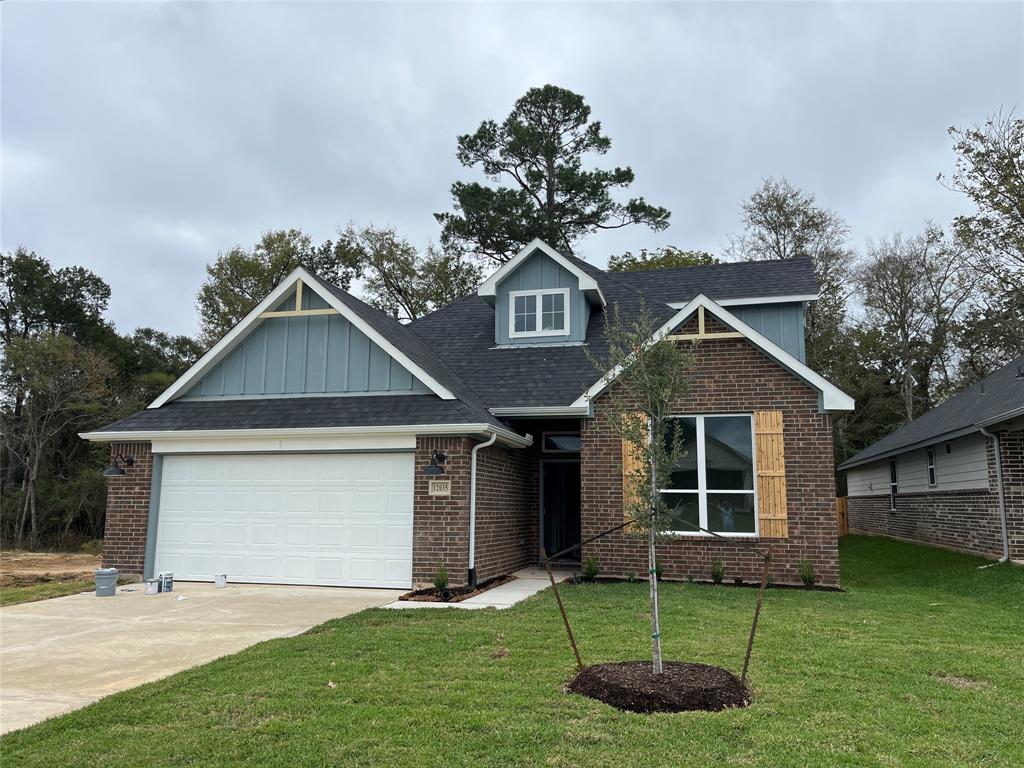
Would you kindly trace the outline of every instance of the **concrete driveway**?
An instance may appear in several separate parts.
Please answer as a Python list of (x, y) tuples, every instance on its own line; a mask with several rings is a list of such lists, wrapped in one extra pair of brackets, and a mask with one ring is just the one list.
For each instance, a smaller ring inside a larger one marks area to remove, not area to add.
[(264, 640), (295, 635), (329, 619), (389, 603), (402, 592), (393, 590), (244, 585), (215, 590), (211, 584), (178, 583), (172, 593), (146, 596), (142, 584), (119, 588), (116, 597), (98, 598), (90, 593), (1, 608), (0, 613), (0, 734), (85, 706), (103, 697), (236, 652)]

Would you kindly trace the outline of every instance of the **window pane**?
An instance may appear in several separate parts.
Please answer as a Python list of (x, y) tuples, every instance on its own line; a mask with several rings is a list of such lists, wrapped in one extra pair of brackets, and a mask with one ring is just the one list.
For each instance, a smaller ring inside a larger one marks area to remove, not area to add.
[(755, 533), (754, 494), (722, 494), (708, 493), (707, 497), (708, 517), (708, 529), (718, 533)]
[(563, 330), (565, 325), (564, 316), (564, 294), (546, 294), (542, 296), (542, 330)]
[(536, 330), (536, 296), (532, 295), (525, 295), (523, 296), (516, 296), (514, 300), (514, 328), (516, 332), (527, 332)]
[(670, 510), (666, 530), (684, 533), (699, 532), (699, 507), (698, 494), (674, 494), (662, 494), (662, 498)]
[(566, 451), (579, 452), (581, 449), (581, 437), (577, 434), (562, 434), (550, 435), (545, 435), (544, 442), (544, 450), (549, 451)]
[(678, 458), (671, 472), (668, 488), (679, 490), (696, 490), (698, 485), (697, 445), (696, 418), (680, 418), (671, 420), (666, 435), (666, 447), (671, 443), (673, 430), (679, 430), (684, 454)]
[(708, 490), (753, 490), (753, 472), (751, 422), (748, 416), (738, 417), (705, 417), (704, 425), (705, 433), (705, 458), (707, 473), (706, 480)]

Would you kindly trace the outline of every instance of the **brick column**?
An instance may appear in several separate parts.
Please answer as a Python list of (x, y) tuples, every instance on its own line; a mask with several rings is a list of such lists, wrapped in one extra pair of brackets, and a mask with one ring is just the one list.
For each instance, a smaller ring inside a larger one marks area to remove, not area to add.
[(144, 564), (152, 473), (151, 443), (113, 443), (111, 447), (112, 458), (118, 453), (134, 459), (134, 465), (130, 467), (119, 461), (126, 474), (122, 476), (108, 478), (103, 560), (104, 567), (117, 567), (122, 573), (142, 575)]
[[(450, 585), (457, 586), (467, 583), (470, 476), (470, 450), (476, 442), (468, 437), (452, 437), (418, 436), (415, 455), (414, 478), (413, 575), (414, 586), (432, 583), (439, 562), (444, 562), (448, 572)], [(429, 477), (422, 472), (430, 462), (433, 449), (443, 453), (448, 457), (443, 465), (446, 478), (451, 481), (451, 496), (429, 496)]]

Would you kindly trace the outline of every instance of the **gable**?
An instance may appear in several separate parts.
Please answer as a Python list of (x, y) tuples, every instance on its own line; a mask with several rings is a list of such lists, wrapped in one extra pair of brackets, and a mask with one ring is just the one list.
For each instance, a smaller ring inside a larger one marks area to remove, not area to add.
[[(505, 275), (497, 284), (495, 292), (495, 340), (498, 345), (523, 343), (580, 342), (584, 340), (590, 315), (589, 303), (579, 285), (579, 277), (541, 251), (536, 250)], [(567, 317), (565, 331), (546, 334), (540, 331), (528, 336), (517, 336), (514, 329), (513, 304), (514, 297), (539, 292), (553, 292), (561, 289), (559, 303)]]

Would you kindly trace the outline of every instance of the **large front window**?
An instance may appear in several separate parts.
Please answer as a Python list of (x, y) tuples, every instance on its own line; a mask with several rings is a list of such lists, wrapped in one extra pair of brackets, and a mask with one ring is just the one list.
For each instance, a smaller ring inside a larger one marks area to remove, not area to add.
[(569, 333), (569, 311), (568, 306), (569, 288), (531, 291), (517, 291), (510, 293), (510, 337), (565, 335)]
[(723, 416), (688, 416), (675, 418), (671, 422), (667, 439), (671, 440), (673, 431), (678, 432), (684, 453), (672, 468), (667, 487), (660, 489), (662, 497), (671, 510), (669, 527), (675, 534), (701, 533), (697, 526), (725, 535), (752, 535), (757, 533), (752, 418), (749, 414)]

